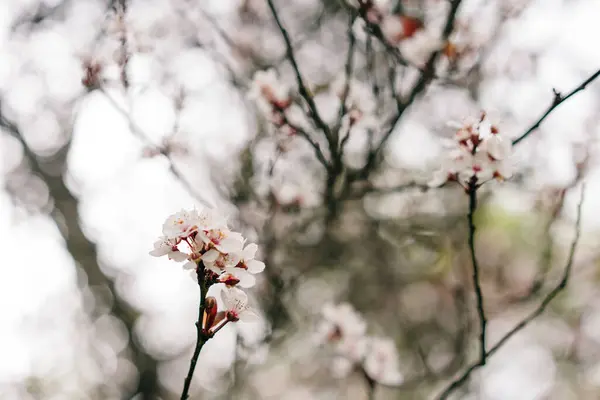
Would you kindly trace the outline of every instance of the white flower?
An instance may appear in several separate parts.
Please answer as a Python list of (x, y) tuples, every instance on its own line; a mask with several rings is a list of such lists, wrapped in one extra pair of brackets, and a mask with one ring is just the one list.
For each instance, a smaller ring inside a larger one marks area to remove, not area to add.
[(478, 122), (468, 120), (458, 128), (452, 145), (446, 152), (440, 169), (434, 173), (433, 178), (429, 183), (430, 186), (438, 186), (450, 180), (457, 180), (465, 189), (474, 184), (478, 185), (495, 178), (501, 181), (512, 176), (512, 166), (510, 158), (512, 151), (512, 143), (500, 135), (497, 127), (490, 123), (484, 112)]
[(233, 268), (240, 262), (239, 253), (242, 248), (242, 242), (235, 241), (235, 249), (233, 243), (229, 249), (233, 251), (229, 253), (223, 253), (216, 249), (211, 249), (202, 255), (202, 260), (207, 269), (219, 274), (227, 268)]
[(232, 231), (225, 227), (219, 228), (199, 231), (195, 239), (197, 243), (204, 243), (207, 247), (215, 249), (222, 253), (230, 253), (239, 252), (244, 241), (243, 237), (240, 233)]
[(395, 344), (391, 339), (374, 337), (369, 339), (369, 346), (366, 357), (363, 364), (363, 368), (370, 378), (380, 383), (387, 385), (397, 385), (401, 384), (403, 380), (403, 376), (399, 369), (399, 364), (397, 350)]
[(199, 215), (196, 209), (192, 210), (182, 210), (169, 216), (163, 224), (163, 235), (169, 239), (175, 239), (177, 240), (184, 239), (198, 230), (197, 224)]
[(187, 260), (188, 255), (179, 251), (176, 241), (163, 236), (159, 240), (154, 243), (154, 249), (148, 253), (156, 257), (167, 255), (169, 259), (179, 262)]
[[(364, 119), (368, 120), (375, 119), (374, 116), (377, 106), (376, 100), (370, 87), (365, 83), (355, 79), (351, 79), (348, 83), (348, 90), (345, 102), (346, 113), (345, 118), (349, 119), (349, 123), (352, 125)], [(340, 75), (332, 84), (332, 89), (341, 101), (346, 87), (346, 79), (344, 75)]]
[(197, 222), (199, 229), (204, 231), (213, 229), (226, 228), (227, 226), (227, 217), (221, 214), (215, 210), (208, 208), (203, 208), (197, 215)]
[(417, 31), (409, 38), (400, 42), (400, 50), (402, 55), (410, 62), (420, 67), (424, 65), (433, 52), (441, 49), (444, 45), (443, 41), (435, 34), (425, 29)]
[(231, 321), (236, 321), (240, 320), (246, 322), (258, 320), (258, 316), (249, 308), (247, 295), (241, 290), (234, 287), (222, 290), (221, 295), (224, 305), (227, 318)]
[(322, 312), (324, 319), (319, 330), (326, 335), (329, 340), (336, 340), (345, 336), (362, 336), (366, 333), (367, 324), (360, 314), (348, 303), (343, 302), (338, 305), (327, 304), (323, 307)]
[(249, 95), (257, 104), (259, 110), (269, 117), (273, 112), (274, 108), (285, 109), (291, 104), (290, 93), (290, 88), (280, 81), (274, 68), (264, 71), (257, 71), (254, 76), (250, 89)]
[(350, 304), (346, 303), (342, 303), (336, 306), (329, 303), (322, 308), (323, 319), (317, 329), (317, 340), (321, 342), (325, 340), (334, 345), (336, 353), (354, 362), (359, 362), (362, 358), (366, 350), (366, 346), (365, 337), (367, 325), (363, 318), (358, 314)]
[(266, 265), (261, 261), (255, 260), (254, 258), (258, 249), (257, 244), (248, 244), (242, 251), (235, 255), (238, 263), (225, 267), (225, 272), (231, 274), (236, 277), (239, 281), (240, 286), (246, 288), (254, 286), (255, 282), (255, 277), (252, 275), (262, 272)]

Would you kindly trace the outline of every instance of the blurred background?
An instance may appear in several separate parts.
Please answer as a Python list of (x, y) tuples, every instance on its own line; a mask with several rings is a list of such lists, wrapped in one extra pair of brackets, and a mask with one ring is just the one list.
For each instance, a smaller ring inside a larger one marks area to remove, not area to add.
[[(274, 0), (307, 88), (331, 133), (346, 131), (344, 154), (332, 153), (324, 129), (316, 124), (301, 93), (281, 35), (266, 0), (0, 0), (0, 399), (178, 399), (195, 341), (198, 290), (188, 274), (172, 262), (148, 255), (166, 217), (182, 208), (214, 206), (230, 215), (231, 225), (259, 244), (267, 268), (250, 294), (262, 322), (225, 327), (203, 349), (192, 387), (192, 399), (363, 399), (433, 399), (478, 357), (478, 326), (468, 244), (467, 197), (459, 185), (426, 186), (444, 152), (443, 141), (454, 133), (446, 124), (488, 111), (504, 136), (514, 139), (525, 133), (559, 96), (574, 89), (600, 68), (600, 2), (594, 0), (425, 0), (380, 1), (371, 7), (408, 18), (418, 31), (441, 39), (436, 47), (422, 35), (391, 37), (351, 2), (331, 0)], [(456, 400), (600, 399), (600, 318), (598, 229), (600, 225), (600, 174), (598, 153), (600, 83), (594, 82), (556, 108), (529, 136), (515, 146), (513, 179), (489, 183), (479, 191), (476, 244), (491, 344), (537, 307), (562, 277), (573, 236), (582, 183), (587, 182), (580, 239), (568, 284), (542, 314), (510, 340), (452, 394)], [(331, 353), (311, 340), (324, 303), (349, 301), (367, 321), (369, 333), (394, 339), (404, 382), (398, 387), (377, 387), (373, 394), (358, 370), (340, 378), (331, 370)], [(249, 94), (255, 72), (274, 67), (282, 83), (290, 87), (298, 132), (284, 129), (258, 109)], [(339, 78), (350, 77), (367, 88), (357, 101), (369, 102), (370, 121), (348, 128), (339, 114)], [(325, 170), (314, 149), (320, 148), (333, 167)], [(375, 157), (373, 143), (383, 144)]]

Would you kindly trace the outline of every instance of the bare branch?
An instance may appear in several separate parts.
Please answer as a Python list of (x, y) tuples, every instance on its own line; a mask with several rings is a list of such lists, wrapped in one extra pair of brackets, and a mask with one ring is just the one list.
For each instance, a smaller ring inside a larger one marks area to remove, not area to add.
[(541, 124), (558, 106), (567, 100), (580, 91), (582, 91), (593, 81), (600, 76), (600, 69), (599, 69), (574, 89), (565, 96), (562, 95), (553, 88), (554, 98), (551, 104), (538, 120), (526, 131), (520, 136), (514, 140), (513, 140), (512, 144), (515, 145), (519, 143), (526, 138), (541, 125)]
[(290, 62), (294, 70), (299, 92), (302, 97), (306, 102), (309, 108), (310, 115), (319, 129), (323, 131), (329, 141), (332, 152), (332, 157), (335, 153), (335, 148), (336, 144), (333, 140), (333, 137), (329, 127), (321, 117), (319, 113), (315, 102), (308, 90), (305, 84), (297, 62), (289, 35), (282, 23), (272, 0), (267, 0), (270, 9), (283, 38), (286, 46), (286, 52), (287, 58)]
[[(437, 50), (432, 53), (423, 68), (419, 79), (411, 91), (407, 99), (402, 104), (395, 116), (389, 121), (388, 128), (378, 145), (369, 153), (366, 163), (361, 172), (361, 177), (366, 177), (373, 170), (380, 160), (380, 154), (393, 132), (397, 124), (404, 112), (425, 89), (435, 76), (435, 65), (438, 58), (442, 53), (442, 50)], [(442, 34), (442, 39), (447, 40), (451, 33), (458, 13), (458, 8), (463, 0), (452, 0), (451, 7)]]
[[(538, 307), (501, 338), (490, 350), (486, 352), (486, 357), (490, 357), (500, 349), (507, 341), (533, 321), (537, 317), (542, 314), (550, 303), (567, 285), (571, 272), (575, 254), (581, 232), (581, 224), (582, 208), (585, 197), (585, 184), (582, 184), (581, 195), (577, 210), (577, 214), (575, 226), (575, 235), (570, 248), (567, 261), (562, 278), (559, 282), (548, 294), (542, 301)], [(470, 376), (472, 372), (480, 368), (484, 365), (480, 359), (469, 367), (463, 374), (453, 381), (450, 384), (441, 394), (438, 399), (443, 400), (448, 398), (450, 394), (464, 384)]]

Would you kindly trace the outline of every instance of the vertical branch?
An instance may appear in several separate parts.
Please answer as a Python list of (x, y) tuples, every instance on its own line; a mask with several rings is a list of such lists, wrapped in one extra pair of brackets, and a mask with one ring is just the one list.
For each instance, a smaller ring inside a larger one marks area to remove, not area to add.
[(203, 319), (205, 308), (205, 302), (207, 290), (207, 286), (205, 280), (205, 269), (203, 263), (199, 262), (197, 269), (197, 275), (200, 295), (198, 319), (195, 324), (197, 335), (195, 348), (190, 363), (188, 373), (184, 381), (184, 387), (180, 399), (185, 400), (189, 398), (189, 391), (197, 362), (202, 348), (209, 338), (203, 330)]
[(297, 62), (289, 35), (282, 23), (272, 0), (267, 0), (270, 10), (284, 40), (286, 48), (286, 55), (291, 64), (294, 71), (299, 91), (300, 94), (307, 104), (309, 108), (310, 115), (319, 129), (323, 131), (329, 143), (333, 158), (335, 151), (335, 147), (337, 144), (328, 126), (319, 113), (315, 102), (308, 90), (305, 84)]
[[(555, 287), (550, 291), (537, 308), (524, 318), (512, 329), (508, 332), (486, 353), (486, 357), (490, 357), (498, 351), (509, 339), (522, 330), (528, 325), (537, 317), (543, 313), (547, 307), (552, 301), (566, 286), (570, 277), (575, 254), (580, 239), (581, 231), (582, 209), (585, 197), (585, 183), (581, 191), (581, 195), (577, 210), (577, 214), (575, 226), (575, 234), (571, 244), (565, 268), (561, 279)], [(473, 372), (485, 365), (479, 360), (465, 370), (465, 372), (454, 380), (448, 386), (440, 395), (437, 399), (442, 400), (447, 399), (451, 394), (465, 383)]]
[(127, 0), (119, 0), (116, 5), (116, 16), (118, 25), (120, 49), (119, 60), (119, 66), (121, 67), (120, 76), (121, 82), (126, 91), (129, 87), (129, 79), (127, 71), (129, 58), (128, 47), (128, 42), (126, 20), (127, 4)]
[(473, 283), (477, 301), (477, 311), (479, 319), (480, 331), (480, 355), (479, 362), (484, 366), (486, 362), (486, 329), (487, 321), (485, 316), (483, 295), (480, 282), (478, 261), (477, 263), (475, 248), (475, 232), (476, 228), (474, 222), (474, 216), (477, 206), (477, 198), (476, 187), (473, 183), (469, 190), (469, 210), (468, 214), (469, 236), (469, 246), (472, 264)]
[(336, 129), (338, 131), (342, 123), (342, 117), (347, 113), (346, 103), (350, 90), (350, 84), (352, 76), (354, 63), (353, 65), (355, 46), (356, 41), (352, 28), (357, 15), (353, 13), (350, 18), (349, 25), (347, 30), (348, 44), (348, 50), (344, 69), (345, 79), (338, 116), (338, 121)]
[(118, 295), (114, 283), (102, 271), (98, 262), (97, 245), (86, 237), (80, 225), (79, 200), (70, 192), (65, 183), (62, 174), (66, 167), (66, 158), (69, 150), (70, 142), (56, 153), (53, 159), (53, 170), (62, 171), (57, 175), (48, 172), (45, 164), (31, 149), (24, 140), (21, 132), (15, 123), (7, 118), (2, 114), (0, 101), (0, 125), (21, 143), (24, 153), (24, 157), (29, 163), (32, 170), (36, 175), (40, 176), (48, 187), (50, 198), (54, 205), (51, 215), (57, 225), (66, 224), (66, 232), (62, 232), (67, 250), (79, 268), (84, 271), (88, 279), (88, 286), (107, 287), (113, 296), (113, 305), (110, 312), (124, 324), (129, 335), (129, 348), (132, 360), (139, 373), (139, 378), (133, 394), (139, 394), (142, 400), (152, 400), (156, 398), (159, 391), (157, 383), (156, 362), (134, 338), (134, 327), (137, 316), (135, 310)]
[[(356, 178), (367, 178), (371, 172), (375, 169), (381, 159), (380, 155), (387, 142), (390, 138), (398, 122), (403, 114), (414, 101), (425, 89), (435, 76), (435, 65), (443, 50), (437, 50), (432, 53), (426, 62), (424, 67), (420, 69), (421, 73), (419, 79), (404, 102), (399, 106), (396, 114), (389, 122), (388, 128), (379, 143), (369, 152), (366, 163)], [(456, 18), (458, 14), (458, 10), (462, 0), (452, 0), (451, 5), (442, 34), (442, 39), (446, 41), (452, 32)]]

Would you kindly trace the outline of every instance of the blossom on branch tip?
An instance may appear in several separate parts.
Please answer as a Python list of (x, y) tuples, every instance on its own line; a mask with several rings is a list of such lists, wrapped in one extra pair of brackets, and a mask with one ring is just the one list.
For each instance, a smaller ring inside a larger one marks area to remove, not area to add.
[(512, 149), (512, 142), (500, 135), (498, 128), (489, 121), (486, 114), (483, 112), (479, 120), (468, 120), (461, 124), (452, 124), (457, 130), (451, 145), (444, 155), (440, 169), (435, 172), (428, 186), (439, 186), (449, 181), (455, 181), (468, 190), (474, 190), (489, 180), (496, 179), (501, 181), (512, 177), (512, 165), (511, 161)]
[(393, 386), (401, 384), (404, 376), (400, 373), (398, 352), (392, 339), (367, 336), (367, 327), (366, 322), (358, 312), (348, 303), (342, 303), (338, 305), (326, 304), (322, 310), (323, 320), (319, 326), (318, 333), (318, 338), (332, 344), (335, 352), (331, 365), (333, 375), (340, 378), (347, 376), (354, 369), (359, 368), (373, 380), (380, 383)]
[(226, 288), (221, 293), (221, 297), (223, 301), (225, 309), (226, 317), (228, 320), (234, 322), (240, 320), (244, 322), (249, 322), (257, 320), (258, 318), (257, 314), (249, 307), (247, 295), (241, 290), (236, 288)]
[(404, 40), (413, 37), (417, 32), (423, 28), (423, 24), (419, 19), (403, 15), (390, 14), (383, 17), (383, 19), (380, 25), (384, 37), (389, 44), (393, 45), (397, 45)]
[(156, 257), (167, 255), (169, 259), (179, 262), (187, 260), (188, 255), (179, 251), (177, 245), (177, 241), (164, 236), (154, 243), (154, 249), (148, 253)]

